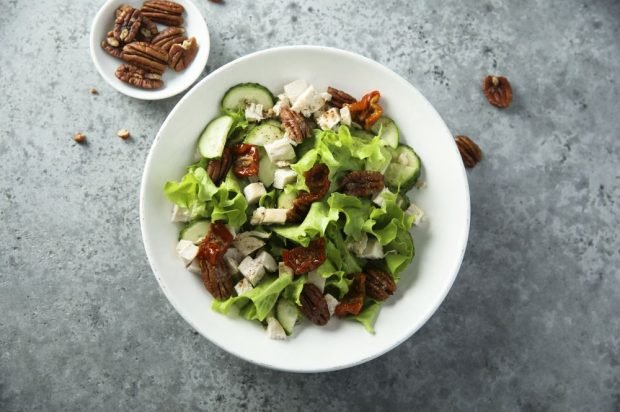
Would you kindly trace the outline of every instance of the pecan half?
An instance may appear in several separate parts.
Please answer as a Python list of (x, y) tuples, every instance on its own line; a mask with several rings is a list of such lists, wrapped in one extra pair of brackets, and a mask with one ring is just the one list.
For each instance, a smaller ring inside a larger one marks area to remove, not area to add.
[(282, 108), (280, 114), (280, 119), (285, 130), (290, 138), (297, 143), (301, 143), (304, 139), (310, 135), (311, 131), (305, 118), (300, 114), (293, 111), (288, 108)]
[(509, 107), (512, 101), (512, 88), (507, 78), (502, 76), (492, 76), (488, 75), (483, 81), (483, 91), (490, 104), (500, 108), (505, 108)]
[(167, 65), (167, 54), (157, 47), (145, 42), (133, 42), (135, 43), (126, 44), (123, 48), (123, 54), (122, 58), (127, 62), (151, 72), (162, 75)]
[(388, 272), (375, 267), (366, 267), (364, 271), (366, 275), (365, 287), (367, 296), (376, 300), (382, 301), (387, 299), (389, 296), (393, 295), (396, 290), (396, 284)]
[(142, 21), (142, 16), (139, 10), (132, 8), (124, 8), (115, 20), (114, 30), (114, 37), (119, 41), (126, 44), (132, 42), (138, 34)]
[(122, 13), (123, 12), (128, 9), (133, 9), (133, 7), (131, 5), (127, 4), (122, 4), (116, 9), (115, 14), (115, 18), (118, 18)]
[(224, 260), (220, 259), (215, 265), (205, 261), (200, 261), (201, 277), (206, 288), (213, 297), (218, 300), (224, 300), (233, 295), (234, 287), (232, 275), (229, 273), (228, 268)]
[(182, 15), (184, 11), (184, 7), (177, 3), (165, 0), (151, 0), (145, 2), (142, 7), (141, 10), (143, 14), (152, 20), (159, 23), (170, 26), (179, 26), (184, 23), (184, 19)]
[(363, 273), (358, 273), (354, 275), (353, 281), (349, 287), (349, 291), (347, 293), (341, 300), (335, 309), (335, 314), (340, 317), (351, 315), (358, 315), (361, 311), (363, 307), (365, 295), (365, 285), (366, 275)]
[(327, 88), (327, 92), (332, 96), (330, 103), (331, 105), (340, 109), (345, 105), (355, 103), (356, 99), (352, 96), (345, 92), (337, 89), (330, 86)]
[(482, 152), (478, 145), (474, 142), (468, 137), (463, 135), (455, 136), (455, 141), (463, 161), (465, 167), (469, 168), (473, 168), (478, 162), (482, 160)]
[(164, 51), (168, 53), (172, 45), (183, 42), (186, 38), (184, 29), (180, 27), (170, 27), (165, 29), (152, 39), (152, 44), (158, 47)]
[(301, 312), (313, 323), (321, 326), (326, 324), (330, 320), (330, 315), (326, 300), (319, 288), (315, 285), (307, 282), (303, 287), (300, 297), (301, 307)]
[(156, 24), (146, 16), (142, 16), (142, 20), (140, 29), (138, 34), (136, 38), (139, 41), (148, 42), (152, 42), (153, 38), (158, 35), (159, 32)]
[(214, 184), (219, 185), (224, 178), (228, 172), (232, 164), (233, 159), (231, 150), (229, 147), (225, 147), (221, 157), (217, 159), (210, 160), (207, 167), (207, 172), (210, 178)]
[(123, 50), (120, 42), (114, 37), (114, 34), (111, 30), (107, 35), (106, 39), (101, 42), (101, 46), (103, 50), (114, 57), (122, 59)]
[(127, 64), (122, 64), (117, 69), (115, 73), (117, 78), (124, 82), (143, 89), (157, 89), (162, 87), (164, 83), (159, 74), (149, 72), (141, 68)]
[(345, 175), (341, 180), (341, 187), (343, 192), (348, 195), (359, 197), (370, 197), (384, 189), (384, 177), (380, 172), (372, 171), (352, 171)]
[(180, 44), (173, 44), (169, 51), (169, 66), (177, 72), (184, 70), (194, 59), (198, 51), (198, 45), (194, 36), (184, 41)]

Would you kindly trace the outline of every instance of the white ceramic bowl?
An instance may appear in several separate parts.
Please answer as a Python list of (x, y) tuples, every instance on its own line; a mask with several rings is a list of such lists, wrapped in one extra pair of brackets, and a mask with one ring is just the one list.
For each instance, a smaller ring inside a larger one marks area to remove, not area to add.
[[(105, 39), (107, 33), (114, 27), (115, 11), (121, 4), (128, 4), (139, 8), (145, 0), (108, 0), (97, 13), (92, 24), (90, 36), (90, 50), (93, 61), (98, 71), (105, 81), (118, 91), (126, 95), (143, 100), (157, 100), (167, 98), (182, 92), (192, 85), (202, 73), (206, 65), (210, 49), (210, 39), (207, 25), (201, 13), (190, 0), (174, 0), (185, 7), (185, 22), (183, 26), (188, 37), (195, 37), (199, 46), (199, 50), (193, 62), (184, 70), (178, 73), (168, 68), (162, 77), (165, 83), (162, 88), (154, 90), (146, 90), (135, 87), (121, 81), (114, 75), (118, 66), (124, 62), (106, 53), (100, 46), (101, 41)], [(160, 31), (168, 26), (158, 25)]]
[[(154, 273), (164, 293), (181, 316), (204, 336), (225, 350), (243, 359), (271, 368), (299, 372), (331, 371), (359, 364), (381, 355), (404, 341), (420, 328), (436, 310), (448, 292), (458, 272), (466, 246), (469, 228), (470, 207), (467, 177), (451, 134), (434, 108), (412, 85), (382, 65), (353, 53), (325, 47), (294, 46), (265, 50), (238, 59), (216, 70), (187, 93), (171, 112), (159, 131), (147, 159), (142, 182), (140, 201), (141, 226), (145, 248)], [(396, 294), (386, 302), (376, 322), (376, 335), (370, 335), (356, 322), (334, 320), (324, 327), (306, 324), (285, 342), (270, 340), (260, 325), (224, 316), (210, 310), (212, 299), (198, 278), (187, 271), (175, 252), (179, 227), (169, 222), (172, 206), (161, 190), (166, 181), (180, 178), (191, 161), (198, 136), (207, 122), (217, 114), (221, 96), (230, 87), (241, 82), (258, 82), (278, 93), (286, 83), (300, 78), (323, 90), (331, 84), (358, 97), (372, 89), (380, 90), (385, 113), (396, 121), (401, 131), (401, 139), (416, 149), (422, 160), (426, 188), (413, 191), (414, 201), (427, 212), (427, 222), (413, 231), (417, 254), (412, 265), (403, 275)]]

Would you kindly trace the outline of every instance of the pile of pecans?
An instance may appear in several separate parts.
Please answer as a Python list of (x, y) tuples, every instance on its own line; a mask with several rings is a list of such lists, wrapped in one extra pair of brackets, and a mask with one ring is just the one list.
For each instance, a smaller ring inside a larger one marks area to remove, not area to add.
[[(161, 77), (167, 67), (179, 72), (185, 69), (194, 59), (198, 51), (198, 45), (195, 37), (187, 38), (183, 27), (185, 10), (183, 6), (175, 2), (166, 0), (150, 0), (143, 3), (141, 8), (137, 9), (129, 5), (121, 5), (116, 11), (116, 16), (113, 29), (107, 33), (106, 39), (101, 42), (101, 48), (109, 54), (126, 62), (118, 67), (115, 74), (122, 81), (142, 89), (157, 89), (163, 87), (164, 83)], [(169, 26), (160, 32), (156, 23)]]

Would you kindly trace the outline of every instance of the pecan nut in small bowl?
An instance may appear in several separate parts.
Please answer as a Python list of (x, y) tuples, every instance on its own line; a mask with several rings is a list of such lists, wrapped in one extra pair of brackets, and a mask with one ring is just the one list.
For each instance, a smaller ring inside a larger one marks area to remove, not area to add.
[(180, 26), (185, 22), (183, 17), (184, 7), (177, 3), (165, 0), (151, 0), (145, 2), (142, 7), (141, 10), (143, 14), (152, 20), (159, 23), (170, 26)]
[(505, 108), (509, 107), (512, 101), (512, 89), (510, 83), (506, 77), (500, 76), (494, 76), (488, 75), (483, 82), (483, 91), (490, 104), (499, 108)]
[(181, 43), (188, 38), (185, 35), (185, 30), (180, 27), (169, 27), (162, 31), (156, 36), (152, 40), (152, 44), (158, 47), (162, 50), (168, 53), (173, 44)]
[(159, 32), (156, 24), (146, 16), (142, 16), (142, 20), (140, 29), (138, 34), (136, 38), (137, 41), (150, 42), (157, 36)]
[(114, 33), (111, 31), (107, 33), (106, 39), (101, 42), (101, 48), (109, 54), (114, 57), (122, 59), (122, 54), (123, 50), (121, 42), (120, 42), (114, 37)]
[(325, 298), (319, 288), (315, 285), (311, 283), (306, 283), (303, 287), (300, 297), (301, 307), (301, 312), (313, 323), (320, 326), (324, 325), (330, 320), (330, 314), (326, 299)]
[(127, 62), (151, 72), (162, 75), (167, 65), (167, 54), (157, 47), (145, 42), (134, 42), (124, 46), (122, 59)]
[(139, 32), (142, 22), (142, 15), (139, 10), (132, 8), (124, 8), (115, 20), (114, 29), (114, 37), (119, 41), (125, 44), (134, 41)]
[(473, 168), (476, 164), (482, 160), (482, 152), (479, 146), (468, 137), (463, 135), (455, 136), (455, 141), (461, 156), (464, 164), (466, 168)]
[(123, 64), (117, 68), (115, 74), (118, 79), (133, 86), (143, 89), (160, 89), (164, 84), (163, 80), (161, 80), (161, 75), (147, 71), (141, 68), (127, 64)]
[(198, 45), (195, 38), (191, 37), (190, 39), (185, 40), (181, 43), (173, 44), (170, 48), (168, 58), (169, 56), (169, 66), (177, 72), (184, 70), (194, 59), (198, 51)]

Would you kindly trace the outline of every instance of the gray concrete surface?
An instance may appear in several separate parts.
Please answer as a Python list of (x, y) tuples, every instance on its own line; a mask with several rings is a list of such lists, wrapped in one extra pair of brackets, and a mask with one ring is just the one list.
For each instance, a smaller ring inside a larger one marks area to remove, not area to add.
[[(480, 143), (487, 158), (469, 174), (472, 203), (472, 223), (469, 245), (460, 275), (442, 307), (421, 331), (392, 352), (363, 366), (330, 374), (296, 375), (266, 370), (234, 358), (197, 335), (169, 305), (152, 276), (141, 243), (138, 216), (138, 193), (143, 162), (157, 129), (179, 97), (157, 102), (144, 102), (121, 96), (105, 84), (92, 65), (88, 49), (89, 25), (101, 2), (60, 0), (22, 1), (3, 1), (0, 16), (0, 384), (0, 410), (345, 410), (620, 411), (620, 188), (620, 2), (613, 0), (575, 1), (347, 1), (280, 2), (229, 0), (223, 5), (195, 0), (210, 24), (213, 45), (207, 73), (243, 54), (277, 45), (314, 44), (335, 46), (358, 52), (383, 63), (415, 84), (437, 108), (455, 134), (468, 134)], [(515, 86), (514, 106), (501, 112), (488, 105), (480, 91), (480, 79), (489, 72), (507, 75)], [(70, 139), (77, 130), (86, 132), (89, 144), (80, 147)], [(114, 136), (118, 128), (128, 128), (135, 137), (126, 143)], [(96, 87), (101, 95), (89, 95), (90, 87)]]

